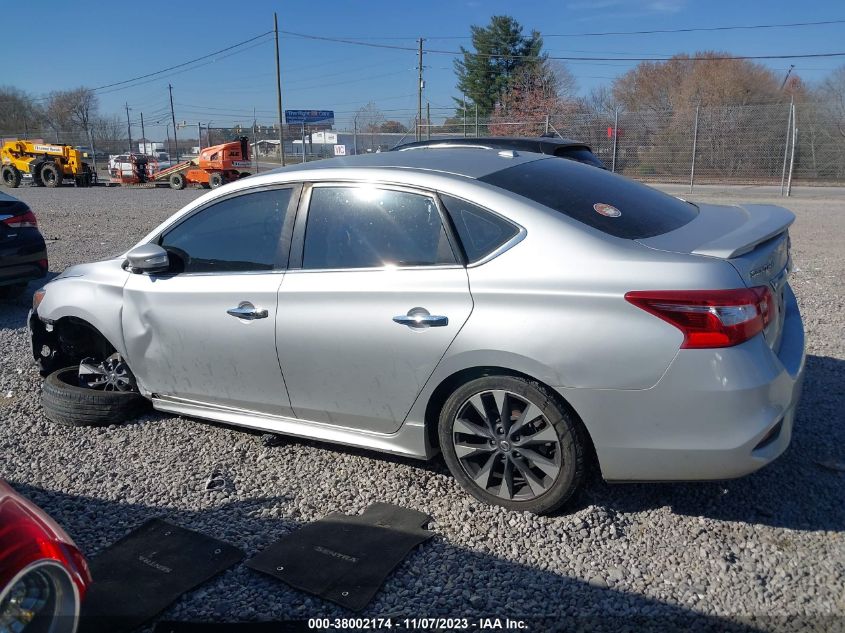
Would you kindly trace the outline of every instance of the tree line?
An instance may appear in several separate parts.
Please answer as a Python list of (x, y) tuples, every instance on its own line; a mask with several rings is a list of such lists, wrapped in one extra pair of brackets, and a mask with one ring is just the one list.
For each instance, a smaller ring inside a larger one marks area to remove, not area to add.
[(122, 143), (127, 137), (125, 123), (116, 115), (108, 115), (100, 113), (98, 97), (93, 90), (83, 87), (68, 90), (54, 91), (40, 100), (12, 86), (0, 86), (0, 136), (44, 136), (47, 141), (59, 143), (75, 141), (79, 144), (93, 144), (102, 149), (117, 149), (111, 147), (115, 142)]
[(577, 82), (565, 64), (550, 59), (543, 49), (543, 40), (539, 30), (523, 35), (523, 27), (511, 16), (493, 16), (487, 26), (471, 26), (472, 50), (461, 47), (462, 56), (454, 62), (460, 97), (455, 98), (456, 112), (451, 122), (474, 117), (476, 108), (480, 119), (504, 122), (577, 112), (606, 112), (615, 110), (664, 112), (697, 107), (732, 106), (790, 101), (826, 101), (838, 103), (841, 113), (845, 115), (845, 65), (835, 71), (821, 84), (811, 89), (795, 73), (785, 82), (772, 70), (749, 59), (724, 59), (731, 53), (715, 51), (701, 51), (692, 55), (678, 54), (665, 61), (643, 62), (613, 80), (611, 84), (594, 89), (584, 97), (577, 97)]

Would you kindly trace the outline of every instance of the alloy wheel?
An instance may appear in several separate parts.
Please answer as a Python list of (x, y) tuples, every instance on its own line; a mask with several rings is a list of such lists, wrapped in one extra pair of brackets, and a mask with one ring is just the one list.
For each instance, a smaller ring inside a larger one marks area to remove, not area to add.
[(521, 396), (507, 390), (488, 390), (470, 396), (459, 408), (452, 425), (452, 443), (462, 469), (479, 488), (504, 500), (525, 501), (533, 499), (548, 491), (557, 479), (562, 467), (562, 448), (558, 433), (538, 405)]
[(114, 353), (99, 364), (91, 358), (84, 359), (79, 366), (79, 378), (80, 386), (106, 391), (114, 391), (127, 392), (136, 390), (136, 385), (134, 377), (120, 354)]

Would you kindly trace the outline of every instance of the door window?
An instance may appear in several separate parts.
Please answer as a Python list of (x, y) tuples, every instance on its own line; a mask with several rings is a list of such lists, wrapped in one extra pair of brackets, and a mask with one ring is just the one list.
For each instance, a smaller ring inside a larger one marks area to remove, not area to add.
[(382, 267), (390, 265), (401, 266), (425, 266), (443, 264), (454, 264), (456, 260), (440, 218), (439, 210), (433, 198), (413, 193), (368, 187), (315, 187), (312, 192), (306, 227), (303, 260), (303, 269), (337, 269)]
[(281, 236), (292, 192), (291, 188), (270, 190), (244, 194), (223, 200), (196, 213), (165, 233), (160, 240), (161, 246), (177, 256), (178, 272), (232, 272), (274, 270), (282, 268), (280, 253), (282, 245)]

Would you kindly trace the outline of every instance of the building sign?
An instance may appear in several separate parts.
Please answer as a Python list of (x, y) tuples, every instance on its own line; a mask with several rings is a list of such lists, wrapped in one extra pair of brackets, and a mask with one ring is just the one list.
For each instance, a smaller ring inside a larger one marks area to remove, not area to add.
[(285, 110), (285, 122), (288, 124), (314, 124), (318, 123), (331, 125), (334, 121), (334, 111), (326, 110)]

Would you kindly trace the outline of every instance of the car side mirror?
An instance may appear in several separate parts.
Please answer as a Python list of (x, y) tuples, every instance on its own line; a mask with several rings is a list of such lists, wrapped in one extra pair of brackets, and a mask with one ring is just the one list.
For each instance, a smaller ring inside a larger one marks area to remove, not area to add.
[(135, 247), (127, 253), (127, 260), (130, 271), (137, 274), (149, 274), (160, 273), (168, 271), (170, 266), (169, 256), (166, 250), (158, 245), (150, 243)]

